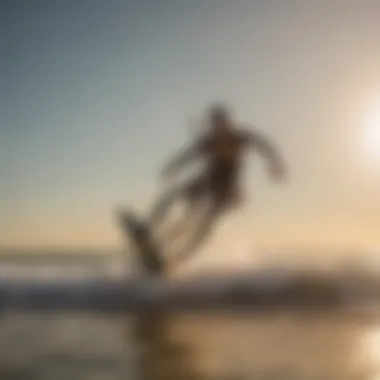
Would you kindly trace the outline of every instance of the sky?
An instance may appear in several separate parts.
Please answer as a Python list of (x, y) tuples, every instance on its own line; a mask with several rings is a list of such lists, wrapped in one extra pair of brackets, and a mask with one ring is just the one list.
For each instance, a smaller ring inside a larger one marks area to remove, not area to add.
[(257, 245), (268, 247), (322, 246), (380, 247), (380, 131), (380, 119), (367, 118), (369, 110), (380, 113), (380, 2), (367, 0), (282, 0), (198, 0), (186, 1), (164, 0), (120, 0), (12, 1), (1, 1), (0, 23), (0, 246), (29, 247), (112, 247), (122, 244), (122, 237), (115, 222), (114, 211), (118, 205), (133, 206), (143, 213), (162, 187), (157, 171), (163, 160), (189, 140), (194, 132), (191, 126), (212, 102), (224, 102), (230, 106), (236, 119), (260, 129), (274, 139), (287, 161), (290, 176), (287, 184), (273, 184), (266, 174), (264, 161), (257, 156), (250, 157), (245, 178), (245, 204), (240, 211), (223, 221), (221, 242), (228, 240), (244, 246)]

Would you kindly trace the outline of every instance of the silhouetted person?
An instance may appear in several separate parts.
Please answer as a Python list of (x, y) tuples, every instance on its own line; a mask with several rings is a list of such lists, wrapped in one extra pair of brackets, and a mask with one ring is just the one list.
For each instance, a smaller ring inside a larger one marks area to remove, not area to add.
[[(189, 207), (190, 213), (196, 202), (207, 196), (209, 209), (203, 222), (198, 227), (192, 242), (188, 246), (180, 255), (182, 259), (196, 248), (210, 232), (210, 228), (215, 225), (216, 220), (230, 208), (235, 205), (239, 204), (242, 198), (240, 180), (242, 168), (242, 159), (250, 149), (257, 151), (267, 160), (269, 172), (274, 180), (282, 180), (285, 176), (285, 168), (284, 163), (273, 143), (260, 131), (242, 128), (233, 121), (227, 109), (222, 105), (217, 105), (210, 108), (208, 115), (209, 130), (205, 136), (200, 137), (191, 145), (174, 157), (165, 167), (162, 174), (165, 179), (171, 178), (186, 166), (197, 159), (203, 160), (204, 166), (201, 172), (181, 187), (181, 193)], [(153, 216), (153, 221), (158, 221), (168, 206), (162, 203)]]

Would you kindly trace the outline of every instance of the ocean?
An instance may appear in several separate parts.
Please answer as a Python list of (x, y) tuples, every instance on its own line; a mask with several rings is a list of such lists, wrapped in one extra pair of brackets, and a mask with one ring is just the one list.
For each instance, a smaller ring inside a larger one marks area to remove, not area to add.
[[(6, 311), (0, 314), (0, 380), (37, 380), (110, 380), (117, 379), (132, 380), (207, 379), (211, 380), (276, 379), (322, 380), (357, 379), (376, 380), (380, 378), (380, 303), (373, 297), (370, 307), (364, 310), (361, 305), (345, 311), (319, 312), (308, 310), (248, 312), (233, 311), (152, 315), (148, 313), (140, 317), (139, 321), (144, 320), (144, 327), (136, 328), (137, 320), (127, 315), (112, 316), (104, 314), (51, 312), (47, 313), (25, 313)], [(85, 275), (77, 267), (74, 277)], [(29, 270), (23, 266), (22, 276)], [(17, 275), (15, 265), (11, 276)]]
[(380, 327), (376, 316), (358, 317), (335, 315), (262, 314), (258, 316), (250, 313), (238, 314), (232, 312), (170, 316), (169, 327), (157, 334), (155, 340), (148, 345), (142, 341), (137, 342), (132, 330), (133, 322), (126, 317), (116, 317), (60, 314), (38, 315), (9, 313), (1, 316), (0, 339), (0, 379), (51, 380), (94, 380), (129, 379), (134, 380), (157, 379), (211, 379), (215, 380), (230, 379), (297, 379), (301, 380), (378, 379), (380, 375)]

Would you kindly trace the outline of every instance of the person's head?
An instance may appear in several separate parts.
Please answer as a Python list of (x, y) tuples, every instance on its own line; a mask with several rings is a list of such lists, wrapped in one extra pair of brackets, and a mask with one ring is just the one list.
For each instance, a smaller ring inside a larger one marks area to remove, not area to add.
[(221, 132), (229, 129), (231, 125), (231, 117), (229, 112), (227, 108), (223, 105), (217, 104), (219, 105), (214, 105), (210, 108), (208, 113), (209, 115), (209, 119), (210, 125), (213, 131), (216, 132)]

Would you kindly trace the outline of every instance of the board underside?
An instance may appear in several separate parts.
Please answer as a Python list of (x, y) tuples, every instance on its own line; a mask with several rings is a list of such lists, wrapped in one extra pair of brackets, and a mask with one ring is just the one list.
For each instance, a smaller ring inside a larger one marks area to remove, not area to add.
[(151, 235), (149, 226), (145, 223), (141, 222), (133, 212), (128, 210), (119, 211), (119, 219), (124, 232), (130, 237), (134, 246), (139, 259), (145, 271), (151, 275), (156, 275), (161, 274), (164, 270), (164, 263), (158, 246)]

